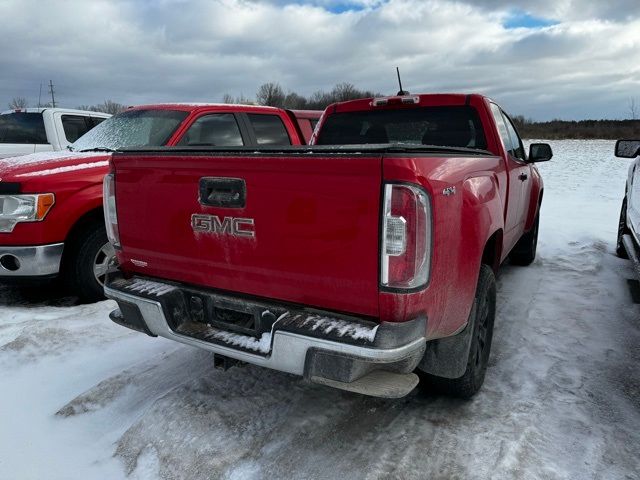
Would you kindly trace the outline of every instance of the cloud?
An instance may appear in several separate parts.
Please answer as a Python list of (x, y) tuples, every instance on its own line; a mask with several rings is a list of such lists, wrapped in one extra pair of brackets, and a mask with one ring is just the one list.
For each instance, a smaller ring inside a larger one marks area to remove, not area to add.
[[(0, 61), (0, 106), (7, 104), (14, 96), (25, 96), (35, 105), (41, 82), (55, 81), (56, 99), (66, 106), (97, 103), (109, 99), (128, 104), (168, 101), (219, 101), (225, 93), (252, 97), (260, 83), (276, 81), (286, 88), (306, 95), (346, 80), (361, 88), (390, 93), (397, 91), (394, 66), (400, 66), (404, 87), (416, 92), (443, 91), (475, 91), (493, 96), (510, 112), (540, 118), (624, 117), (629, 97), (640, 96), (640, 39), (637, 34), (640, 20), (589, 7), (586, 1), (580, 10), (603, 16), (579, 18), (565, 13), (578, 5), (576, 1), (549, 2), (549, 11), (533, 11), (523, 2), (464, 2), (404, 0), (377, 1), (371, 0), (301, 2), (232, 0), (95, 1), (40, 2), (33, 0), (6, 0), (0, 4), (0, 18), (7, 19), (0, 34)], [(533, 28), (505, 28), (515, 11), (536, 18), (556, 20), (558, 24)], [(638, 10), (634, 2), (629, 2), (629, 12)]]

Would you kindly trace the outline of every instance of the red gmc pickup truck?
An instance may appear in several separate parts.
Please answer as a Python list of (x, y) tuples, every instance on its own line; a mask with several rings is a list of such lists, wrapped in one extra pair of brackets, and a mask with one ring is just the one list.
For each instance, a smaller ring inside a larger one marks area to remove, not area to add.
[(543, 183), (534, 163), (552, 158), (549, 144), (532, 144), (528, 156), (510, 118), (492, 100), (479, 95), (410, 95), (363, 99), (331, 105), (325, 110), (308, 148), (223, 149), (197, 148), (130, 150), (112, 155), (110, 174), (105, 177), (105, 212), (108, 235), (116, 249), (119, 267), (108, 274), (104, 292), (119, 305), (111, 314), (112, 321), (153, 336), (161, 336), (211, 351), (221, 368), (242, 361), (300, 375), (313, 382), (374, 396), (400, 397), (410, 392), (419, 382), (466, 399), (476, 393), (483, 382), (491, 344), (496, 301), (495, 272), (508, 256), (514, 264), (527, 265), (535, 259)]
[(0, 160), (0, 281), (6, 283), (31, 283), (61, 276), (76, 294), (88, 302), (103, 298), (103, 281), (108, 264), (114, 253), (106, 237), (102, 208), (102, 181), (108, 170), (108, 159), (113, 149), (130, 146), (222, 146), (297, 145), (306, 144), (321, 113), (317, 111), (289, 111), (268, 107), (220, 104), (161, 104), (134, 107), (106, 120), (72, 144), (71, 152), (43, 153)]

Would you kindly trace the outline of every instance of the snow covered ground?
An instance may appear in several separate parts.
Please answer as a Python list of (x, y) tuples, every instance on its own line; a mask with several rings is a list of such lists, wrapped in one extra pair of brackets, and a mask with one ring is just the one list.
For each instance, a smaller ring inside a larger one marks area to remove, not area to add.
[(208, 478), (481, 479), (631, 479), (640, 476), (640, 306), (633, 303), (628, 280), (634, 278), (629, 264), (613, 255), (618, 213), (629, 161), (613, 158), (613, 141), (562, 141), (553, 143), (555, 160), (540, 166), (546, 182), (538, 260), (528, 268), (504, 265), (498, 280), (498, 312), (490, 366), (483, 391), (469, 403), (417, 392), (397, 402), (375, 399), (308, 384), (293, 376), (249, 366), (222, 372), (214, 370), (209, 354), (162, 339), (153, 339), (112, 324), (107, 317), (114, 303), (74, 306), (71, 298), (46, 299), (42, 293), (0, 287), (0, 479), (197, 479)]

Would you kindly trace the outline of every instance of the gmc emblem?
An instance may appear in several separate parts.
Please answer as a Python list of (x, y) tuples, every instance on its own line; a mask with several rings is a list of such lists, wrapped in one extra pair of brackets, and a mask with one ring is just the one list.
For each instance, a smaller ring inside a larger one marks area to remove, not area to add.
[(241, 237), (255, 238), (254, 219), (248, 218), (226, 217), (222, 220), (216, 215), (192, 214), (191, 219), (191, 225), (194, 232), (206, 232), (218, 235), (229, 235)]

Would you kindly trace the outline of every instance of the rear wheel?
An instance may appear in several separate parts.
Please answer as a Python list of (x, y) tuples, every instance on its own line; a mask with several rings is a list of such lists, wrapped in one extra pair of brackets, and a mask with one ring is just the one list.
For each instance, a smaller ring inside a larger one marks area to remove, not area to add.
[(496, 294), (495, 276), (492, 269), (484, 263), (481, 267), (472, 312), (469, 319), (473, 329), (466, 369), (461, 377), (454, 379), (439, 377), (418, 371), (423, 385), (428, 391), (435, 391), (451, 396), (466, 399), (470, 398), (477, 393), (483, 384), (491, 348), (495, 316)]
[(71, 248), (70, 256), (66, 258), (65, 273), (67, 282), (73, 293), (79, 296), (83, 301), (92, 302), (104, 299), (103, 285), (108, 266), (115, 255), (115, 251), (108, 241), (104, 225), (100, 223), (93, 223), (80, 233)]
[(618, 257), (626, 259), (629, 257), (624, 246), (623, 241), (623, 236), (629, 233), (627, 224), (626, 219), (627, 202), (625, 197), (622, 203), (619, 221), (617, 237), (616, 249), (616, 253)]
[(514, 247), (510, 255), (510, 259), (513, 264), (521, 266), (529, 266), (535, 259), (537, 250), (539, 223), (539, 214), (538, 214), (531, 229), (528, 232), (524, 233)]

